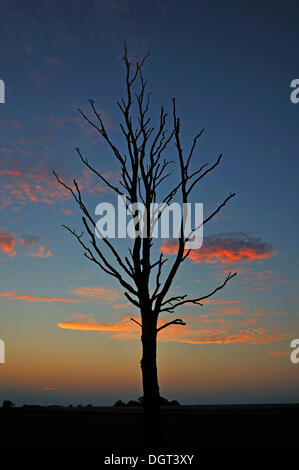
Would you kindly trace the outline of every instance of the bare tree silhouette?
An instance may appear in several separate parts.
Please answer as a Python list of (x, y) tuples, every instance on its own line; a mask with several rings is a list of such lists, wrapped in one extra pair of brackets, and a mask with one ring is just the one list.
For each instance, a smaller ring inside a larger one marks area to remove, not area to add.
[[(179, 307), (186, 304), (202, 305), (201, 301), (210, 297), (223, 288), (237, 273), (229, 273), (222, 283), (208, 293), (192, 299), (187, 295), (170, 296), (169, 292), (174, 279), (181, 265), (188, 257), (191, 249), (186, 249), (187, 238), (184, 234), (184, 217), (182, 217), (177, 251), (172, 265), (165, 264), (167, 259), (162, 252), (157, 260), (151, 260), (153, 243), (150, 204), (156, 202), (161, 183), (171, 175), (167, 170), (172, 161), (162, 159), (164, 152), (173, 139), (175, 144), (180, 175), (179, 181), (162, 197), (162, 203), (169, 204), (175, 196), (180, 198), (182, 203), (187, 203), (191, 192), (199, 182), (220, 164), (222, 153), (211, 167), (207, 162), (195, 171), (190, 171), (190, 163), (203, 129), (195, 136), (188, 152), (183, 152), (180, 133), (180, 120), (177, 116), (175, 99), (172, 100), (172, 130), (166, 130), (167, 114), (161, 105), (159, 123), (157, 127), (151, 127), (151, 120), (149, 116), (150, 98), (151, 93), (146, 91), (148, 82), (143, 78), (143, 65), (149, 54), (132, 69), (125, 43), (123, 60), (125, 71), (126, 96), (117, 103), (124, 119), (120, 124), (122, 134), (125, 140), (125, 153), (113, 143), (93, 100), (89, 100), (94, 119), (90, 118), (78, 107), (82, 118), (100, 133), (120, 165), (120, 179), (117, 185), (91, 164), (77, 146), (76, 151), (83, 164), (90, 170), (108, 187), (118, 195), (125, 195), (130, 204), (142, 202), (146, 209), (145, 222), (147, 237), (142, 238), (139, 234), (140, 225), (137, 219), (135, 223), (136, 236), (128, 250), (127, 256), (122, 257), (108, 238), (99, 239), (95, 236), (96, 222), (83, 201), (78, 182), (74, 179), (74, 186), (69, 186), (54, 172), (58, 182), (69, 191), (82, 211), (83, 232), (79, 233), (67, 226), (64, 226), (77, 240), (84, 250), (84, 256), (93, 262), (108, 275), (117, 279), (123, 289), (125, 297), (140, 310), (140, 321), (131, 318), (141, 328), (142, 354), (141, 365), (144, 397), (143, 401), (146, 427), (149, 435), (156, 432), (160, 406), (160, 399), (156, 359), (157, 355), (157, 336), (160, 331), (173, 325), (186, 325), (180, 317), (167, 322), (158, 327), (157, 321), (160, 314), (165, 312), (172, 313)], [(224, 200), (203, 222), (204, 225), (215, 216), (236, 193), (230, 193)], [(108, 259), (103, 250), (104, 244), (112, 256)], [(136, 106), (136, 118), (134, 119), (133, 105)], [(88, 243), (82, 235), (87, 235), (89, 239)]]

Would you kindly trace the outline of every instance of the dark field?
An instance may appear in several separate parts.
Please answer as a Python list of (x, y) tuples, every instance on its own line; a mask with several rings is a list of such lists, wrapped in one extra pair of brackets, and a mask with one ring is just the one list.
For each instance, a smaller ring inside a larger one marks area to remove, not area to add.
[[(164, 440), (160, 445), (164, 453), (171, 449), (177, 453), (188, 450), (197, 453), (202, 449), (227, 448), (297, 448), (299, 439), (298, 435), (299, 425), (299, 405), (261, 405), (183, 406), (163, 408), (161, 417)], [(5, 448), (37, 447), (50, 448), (88, 448), (109, 449), (113, 452), (123, 453), (127, 449), (142, 449), (142, 410), (137, 407), (126, 408), (96, 407), (88, 408), (40, 407), (36, 408), (24, 408), (0, 409), (0, 447)]]

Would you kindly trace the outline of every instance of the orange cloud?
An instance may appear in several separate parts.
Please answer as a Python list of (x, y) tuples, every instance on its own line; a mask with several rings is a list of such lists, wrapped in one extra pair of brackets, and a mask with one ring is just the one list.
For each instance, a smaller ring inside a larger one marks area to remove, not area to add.
[(265, 270), (255, 271), (251, 268), (243, 266), (239, 266), (234, 265), (224, 269), (219, 269), (217, 275), (221, 281), (222, 275), (231, 272), (232, 270), (236, 270), (238, 274), (239, 283), (247, 284), (251, 284), (253, 286), (246, 292), (251, 292), (262, 291), (270, 289), (273, 285), (280, 284), (284, 284), (290, 281), (283, 279), (279, 279), (280, 273), (276, 270), (267, 269)]
[(61, 208), (60, 211), (62, 213), (65, 215), (70, 215), (74, 214), (74, 211), (73, 211), (69, 209), (65, 209)]
[(0, 247), (1, 251), (11, 257), (15, 256), (16, 252), (14, 248), (16, 243), (16, 240), (15, 235), (12, 234), (7, 232), (0, 228)]
[[(163, 330), (159, 334), (160, 341), (174, 341), (191, 344), (230, 344), (234, 343), (253, 344), (269, 344), (287, 339), (291, 336), (289, 331), (283, 331), (279, 322), (280, 313), (267, 314), (265, 311), (259, 311), (248, 315), (247, 322), (240, 319), (244, 319), (245, 312), (239, 311), (235, 317), (228, 317), (226, 312), (218, 311), (195, 317), (192, 315), (183, 315), (182, 318), (186, 322), (186, 326), (171, 326)], [(269, 318), (273, 320), (269, 323)], [(252, 325), (249, 320), (253, 320)]]
[(37, 252), (30, 253), (29, 256), (34, 257), (45, 258), (52, 257), (53, 255), (50, 250), (46, 251), (45, 252), (45, 248), (42, 246), (41, 246), (35, 251)]
[[(184, 315), (187, 326), (177, 325), (173, 325), (160, 331), (158, 337), (159, 341), (164, 341), (168, 342), (173, 341), (190, 344), (229, 344), (238, 343), (255, 345), (260, 344), (270, 344), (290, 338), (290, 332), (283, 331), (276, 325), (271, 324), (271, 326), (265, 321), (268, 317), (262, 312), (256, 312), (250, 315), (255, 318), (257, 322), (261, 322), (261, 325), (255, 325), (254, 328), (243, 327), (241, 323), (237, 318), (233, 320), (226, 315), (222, 318), (217, 315), (207, 315), (196, 318), (191, 315)], [(130, 319), (125, 317), (119, 322), (114, 324), (100, 323), (96, 322), (91, 315), (73, 314), (71, 319), (57, 323), (57, 326), (62, 329), (82, 331), (106, 332), (111, 334), (113, 338), (124, 339), (131, 339), (140, 337), (140, 328), (132, 323)], [(174, 318), (170, 316), (166, 316), (158, 321), (158, 328)]]
[(200, 303), (211, 305), (225, 304), (229, 304), (240, 303), (240, 301), (238, 300), (219, 300), (205, 299)]
[[(0, 247), (1, 251), (11, 257), (15, 256), (17, 253), (16, 249), (16, 245), (20, 245), (24, 248), (29, 248), (34, 244), (39, 243), (40, 237), (35, 235), (28, 235), (24, 234), (21, 238), (17, 239), (15, 234), (9, 233), (4, 230), (0, 228)], [(45, 252), (45, 248), (41, 246), (37, 251), (28, 255), (31, 256), (46, 258), (52, 256), (52, 254), (49, 250)]]
[(203, 331), (199, 337), (191, 338), (185, 338), (178, 341), (191, 344), (210, 344), (214, 343), (219, 344), (244, 343), (253, 344), (267, 344), (275, 342), (284, 340), (290, 336), (288, 334), (276, 333), (270, 333), (265, 330), (261, 328), (259, 328), (252, 330), (244, 330), (237, 333), (216, 333), (212, 330), (214, 329)]
[(115, 309), (124, 309), (132, 306), (131, 302), (127, 301), (129, 302), (115, 303), (111, 306)]
[(219, 313), (221, 315), (244, 315), (244, 311), (242, 309), (234, 307), (227, 307), (223, 308), (220, 308)]
[(116, 289), (111, 289), (99, 286), (93, 287), (87, 287), (79, 286), (75, 288), (71, 291), (71, 292), (78, 296), (83, 298), (89, 301), (114, 301), (120, 297), (120, 295)]
[(271, 356), (279, 357), (283, 356), (287, 356), (289, 354), (286, 352), (276, 352), (272, 351), (268, 354)]
[[(99, 286), (97, 287), (82, 287), (80, 286), (70, 291), (74, 294), (80, 298), (49, 297), (45, 296), (25, 295), (21, 294), (16, 290), (10, 290), (0, 293), (0, 297), (5, 297), (10, 300), (23, 300), (31, 302), (58, 302), (73, 303), (96, 302), (112, 302), (119, 298), (120, 294), (114, 289), (110, 289)], [(116, 308), (121, 308), (119, 307), (113, 307)]]
[(208, 328), (184, 327), (180, 326), (167, 328), (160, 333), (160, 340), (165, 341), (175, 341), (190, 344), (231, 344), (235, 343), (250, 344), (269, 344), (289, 338), (289, 333), (282, 333), (275, 331), (268, 330), (262, 327), (253, 329), (247, 328), (239, 328), (231, 322), (222, 321), (213, 323), (213, 321), (207, 319)]
[[(214, 236), (204, 237), (202, 248), (191, 250), (189, 257), (193, 263), (220, 263), (234, 263), (240, 261), (252, 261), (265, 259), (270, 257), (273, 253), (273, 248), (269, 243), (262, 242), (260, 238), (254, 238), (241, 232), (239, 233), (223, 234), (216, 235)], [(178, 244), (171, 240), (161, 247), (162, 252), (169, 255), (173, 255), (177, 253)]]
[(30, 302), (44, 302), (49, 303), (53, 302), (72, 303), (78, 303), (82, 302), (78, 299), (71, 298), (55, 297), (34, 296), (30, 295), (23, 295), (19, 294), (19, 291), (8, 290), (10, 291), (5, 291), (1, 293), (0, 292), (0, 297), (5, 297), (9, 299), (10, 300), (24, 300)]
[(255, 285), (258, 287), (254, 287), (247, 291), (248, 292), (252, 292), (268, 290), (270, 288), (275, 284), (284, 284), (288, 282), (288, 280), (283, 279), (279, 280), (259, 281), (253, 282), (253, 285)]
[(94, 332), (107, 333), (111, 337), (117, 339), (123, 339), (127, 340), (136, 338), (140, 336), (140, 328), (133, 324), (129, 317), (124, 317), (116, 323), (108, 324), (110, 323), (100, 323), (95, 320), (92, 315), (86, 315), (77, 313), (73, 313), (70, 318), (64, 321), (60, 322), (56, 324), (59, 328), (67, 330), (72, 330), (88, 332)]
[(128, 329), (123, 325), (117, 324), (113, 325), (105, 324), (99, 324), (95, 322), (71, 321), (67, 321), (63, 322), (56, 323), (59, 328), (71, 330), (90, 331), (114, 332), (118, 332), (125, 331)]

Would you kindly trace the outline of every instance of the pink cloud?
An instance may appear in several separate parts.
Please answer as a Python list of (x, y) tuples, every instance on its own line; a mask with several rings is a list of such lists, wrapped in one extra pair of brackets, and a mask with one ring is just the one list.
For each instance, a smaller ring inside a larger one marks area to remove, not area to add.
[(37, 250), (34, 252), (29, 254), (28, 256), (42, 258), (48, 258), (53, 256), (52, 252), (49, 250), (45, 251), (47, 250), (42, 246), (39, 246)]
[(16, 241), (15, 235), (11, 233), (9, 233), (4, 230), (0, 228), (0, 248), (4, 254), (8, 255), (8, 256), (12, 257), (16, 255), (15, 247)]
[[(46, 169), (43, 161), (40, 158), (38, 162), (33, 168), (28, 167), (25, 169), (18, 160), (13, 167), (9, 160), (3, 162), (8, 166), (0, 171), (0, 176), (6, 176), (6, 180), (1, 184), (1, 203), (0, 208), (5, 208), (12, 205), (23, 206), (29, 203), (41, 203), (49, 205), (54, 205), (61, 204), (73, 198), (68, 190), (58, 183), (52, 171)], [(106, 192), (106, 188), (97, 180), (89, 169), (83, 167), (81, 175), (77, 179), (78, 184), (80, 191), (89, 193), (89, 194)], [(73, 183), (72, 178), (68, 178), (61, 177), (69, 187), (73, 187)]]
[[(213, 236), (205, 237), (201, 248), (192, 250), (189, 255), (189, 259), (194, 263), (235, 263), (241, 261), (253, 261), (266, 259), (273, 255), (273, 249), (271, 245), (262, 241), (258, 238), (253, 238), (246, 234), (239, 232), (241, 233), (221, 234)], [(161, 247), (161, 251), (166, 254), (176, 255), (178, 246), (176, 241), (168, 241)]]
[(65, 209), (61, 208), (60, 211), (62, 213), (65, 215), (69, 215), (69, 216), (74, 214), (74, 211), (69, 209)]

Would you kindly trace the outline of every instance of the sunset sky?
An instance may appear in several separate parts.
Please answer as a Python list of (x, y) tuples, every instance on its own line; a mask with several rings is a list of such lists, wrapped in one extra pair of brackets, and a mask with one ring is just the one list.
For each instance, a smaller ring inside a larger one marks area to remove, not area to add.
[[(82, 249), (61, 224), (82, 229), (79, 209), (68, 193), (55, 180), (53, 169), (69, 184), (76, 177), (92, 214), (99, 202), (116, 202), (115, 195), (81, 165), (75, 150), (77, 146), (97, 168), (116, 181), (118, 166), (103, 140), (80, 116), (77, 107), (89, 114), (88, 98), (93, 98), (111, 136), (119, 147), (124, 150), (119, 124), (121, 117), (117, 103), (124, 93), (123, 40), (127, 41), (129, 58), (134, 62), (150, 51), (144, 70), (152, 95), (151, 115), (153, 124), (158, 125), (160, 104), (168, 110), (171, 125), (171, 100), (175, 96), (182, 127), (183, 149), (189, 149), (195, 134), (205, 127), (193, 163), (194, 170), (206, 162), (213, 164), (223, 152), (221, 164), (205, 178), (194, 193), (192, 201), (204, 203), (204, 214), (208, 215), (233, 191), (236, 195), (211, 222), (205, 225), (202, 249), (193, 250), (176, 277), (170, 292), (198, 297), (216, 288), (231, 270), (238, 273), (224, 288), (202, 306), (184, 306), (172, 317), (169, 313), (160, 320), (183, 318), (187, 326), (171, 326), (159, 334), (158, 363), (161, 395), (188, 404), (225, 403), (290, 403), (299, 401), (299, 366), (290, 362), (290, 340), (299, 337), (298, 282), (299, 261), (298, 238), (299, 104), (290, 102), (291, 80), (299, 78), (298, 61), (299, 8), (296, 1), (264, 2), (95, 0), (71, 2), (64, 0), (27, 1), (3, 0), (0, 4), (0, 77), (5, 83), (5, 103), (0, 105), (0, 251), (1, 275), (0, 298), (0, 338), (5, 341), (6, 363), (0, 365), (0, 404), (5, 398), (17, 403), (111, 405), (118, 399), (135, 399), (142, 395), (140, 365), (140, 329), (129, 317), (138, 318), (137, 308), (129, 304), (116, 280), (108, 277), (82, 255)], [(158, 258), (161, 250), (169, 255), (169, 267), (175, 252), (174, 240), (158, 240), (154, 247), (154, 256)], [(178, 182), (178, 173), (176, 165), (165, 187), (169, 189)], [(127, 253), (128, 242), (115, 240), (115, 246), (124, 257)], [(173, 142), (165, 156), (170, 159), (177, 158)]]

